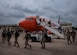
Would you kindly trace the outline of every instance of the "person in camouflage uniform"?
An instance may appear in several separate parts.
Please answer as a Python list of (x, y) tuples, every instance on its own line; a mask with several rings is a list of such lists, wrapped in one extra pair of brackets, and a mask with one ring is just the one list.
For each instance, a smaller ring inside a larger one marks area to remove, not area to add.
[(72, 43), (71, 38), (71, 33), (68, 28), (67, 32), (66, 37), (67, 35), (67, 43), (69, 46), (69, 43)]
[(12, 36), (12, 32), (8, 29), (7, 34), (7, 40), (9, 47), (11, 45), (10, 40)]
[(30, 35), (29, 32), (26, 32), (24, 39), (25, 39), (25, 47), (23, 48), (27, 48), (28, 45), (31, 49), (31, 45), (28, 43), (30, 39)]
[(19, 45), (18, 41), (17, 41), (20, 34), (18, 31), (19, 30), (16, 30), (15, 35), (15, 41), (14, 45), (15, 47), (17, 43), (17, 47), (19, 47)]
[(73, 29), (71, 33), (73, 44), (75, 41), (75, 36), (76, 34), (74, 30)]
[(42, 36), (41, 43), (42, 47), (40, 48), (45, 49), (45, 45), (46, 37), (46, 31), (44, 29), (42, 32)]
[(2, 33), (2, 43), (5, 43), (6, 39), (7, 32), (5, 28)]

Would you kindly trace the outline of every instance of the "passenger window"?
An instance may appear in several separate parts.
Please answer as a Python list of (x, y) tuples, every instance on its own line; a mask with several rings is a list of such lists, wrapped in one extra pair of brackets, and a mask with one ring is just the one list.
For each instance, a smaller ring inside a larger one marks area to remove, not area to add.
[(33, 20), (33, 18), (28, 18), (29, 20)]
[(33, 20), (33, 18), (26, 18), (26, 20)]

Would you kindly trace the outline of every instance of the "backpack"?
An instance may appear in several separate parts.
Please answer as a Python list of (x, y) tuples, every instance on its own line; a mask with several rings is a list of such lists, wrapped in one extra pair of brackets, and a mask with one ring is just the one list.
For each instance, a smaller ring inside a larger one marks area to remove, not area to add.
[(45, 32), (44, 36), (46, 40), (48, 37), (48, 36)]
[(6, 36), (6, 32), (4, 32), (6, 31), (2, 32), (2, 36), (5, 37)]
[(8, 38), (9, 36), (10, 38), (12, 34), (9, 30), (7, 33)]
[(30, 40), (28, 39), (32, 39), (31, 38), (30, 34), (26, 34), (25, 39)]
[(16, 36), (18, 37), (20, 35), (19, 32), (16, 32), (15, 35)]

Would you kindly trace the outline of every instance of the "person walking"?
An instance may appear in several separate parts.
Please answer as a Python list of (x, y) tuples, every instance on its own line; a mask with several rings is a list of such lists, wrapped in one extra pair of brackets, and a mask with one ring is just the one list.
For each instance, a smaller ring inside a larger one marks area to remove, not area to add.
[(15, 32), (15, 41), (14, 46), (18, 45), (16, 46), (19, 47), (18, 38), (20, 34), (17, 29)]
[(2, 33), (2, 43), (5, 43), (6, 39), (6, 36), (7, 32), (5, 28)]
[(76, 34), (74, 30), (73, 29), (71, 33), (72, 39), (73, 44), (75, 41), (75, 36)]
[(7, 38), (8, 46), (11, 46), (10, 40), (12, 36), (12, 34), (10, 30), (8, 28), (7, 34)]
[(30, 35), (29, 32), (26, 32), (24, 39), (25, 39), (25, 47), (23, 48), (27, 48), (28, 45), (31, 49), (31, 45), (28, 43), (30, 39)]
[(67, 43), (69, 46), (69, 43), (72, 43), (71, 38), (71, 33), (68, 28), (67, 32), (66, 37), (67, 35)]
[(43, 29), (42, 33), (42, 37), (41, 42), (42, 47), (40, 48), (45, 49), (45, 45), (46, 37), (45, 35), (46, 33)]

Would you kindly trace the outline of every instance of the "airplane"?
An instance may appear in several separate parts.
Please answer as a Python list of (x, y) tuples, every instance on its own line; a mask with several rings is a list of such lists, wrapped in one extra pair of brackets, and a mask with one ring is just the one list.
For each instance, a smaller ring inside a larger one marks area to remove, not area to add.
[[(36, 16), (29, 16), (27, 17), (23, 20), (19, 22), (19, 26), (26, 30), (27, 31), (31, 32), (36, 31), (36, 32), (40, 31), (44, 29), (46, 29), (50, 32), (48, 33), (54, 33), (56, 35), (60, 38), (64, 38), (64, 36), (52, 27), (56, 27), (57, 25), (51, 21), (51, 27), (50, 27), (46, 25), (38, 25), (36, 19), (37, 19)], [(41, 18), (41, 20), (44, 19), (46, 20), (47, 23), (49, 21), (44, 18)]]
[(38, 26), (36, 21), (36, 17), (34, 16), (28, 16), (30, 17), (26, 17), (25, 20), (23, 20), (19, 22), (19, 26), (26, 30), (30, 32), (37, 31), (43, 30), (42, 29), (43, 27), (42, 26)]
[[(30, 32), (36, 31), (40, 31), (43, 30), (43, 27), (38, 25), (37, 24), (36, 20), (36, 16), (28, 16), (30, 17), (26, 17), (25, 20), (23, 20), (19, 22), (19, 26), (26, 30)], [(50, 27), (55, 27), (57, 26), (53, 23), (51, 23), (52, 26)], [(41, 19), (43, 19), (42, 17)], [(44, 19), (45, 19), (45, 18), (44, 17)], [(47, 21), (48, 21), (48, 20), (47, 19)]]

